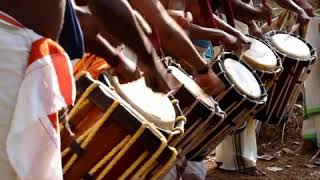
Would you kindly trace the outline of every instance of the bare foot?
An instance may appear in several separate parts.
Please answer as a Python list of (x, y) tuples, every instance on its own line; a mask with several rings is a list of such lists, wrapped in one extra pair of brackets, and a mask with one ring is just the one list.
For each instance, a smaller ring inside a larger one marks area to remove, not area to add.
[(304, 141), (295, 151), (295, 153), (303, 154), (307, 153), (311, 153), (315, 151), (317, 148), (313, 143), (313, 142)]
[(259, 177), (260, 176), (265, 176), (266, 173), (261, 170), (257, 167), (250, 167), (252, 168), (247, 168), (243, 170), (238, 171), (243, 174), (247, 174), (246, 175)]

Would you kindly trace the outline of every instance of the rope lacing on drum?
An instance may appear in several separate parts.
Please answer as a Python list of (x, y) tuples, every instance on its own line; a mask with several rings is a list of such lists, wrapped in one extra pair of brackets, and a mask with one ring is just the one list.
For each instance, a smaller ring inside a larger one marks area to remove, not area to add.
[[(85, 149), (89, 143), (93, 138), (97, 132), (104, 123), (111, 115), (112, 113), (116, 108), (119, 104), (119, 102), (118, 101), (114, 101), (107, 111), (105, 113), (101, 119), (101, 120), (97, 122), (93, 127), (88, 130), (88, 133), (84, 133), (88, 136), (87, 137), (86, 136), (81, 144), (81, 148)], [(66, 164), (63, 169), (64, 174), (68, 171), (74, 162), (78, 159), (78, 155), (77, 154), (73, 154), (72, 156)]]

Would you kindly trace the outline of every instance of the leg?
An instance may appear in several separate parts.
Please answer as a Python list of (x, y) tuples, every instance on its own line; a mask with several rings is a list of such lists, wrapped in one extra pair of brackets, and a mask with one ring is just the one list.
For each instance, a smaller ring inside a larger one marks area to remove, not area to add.
[(236, 171), (247, 174), (251, 176), (261, 176), (265, 173), (256, 167), (257, 153), (257, 148), (255, 132), (255, 120), (251, 119), (247, 122), (247, 126), (244, 130), (236, 132), (235, 134), (228, 136), (217, 146), (216, 151), (216, 160), (218, 164), (222, 164), (218, 167), (223, 170)]

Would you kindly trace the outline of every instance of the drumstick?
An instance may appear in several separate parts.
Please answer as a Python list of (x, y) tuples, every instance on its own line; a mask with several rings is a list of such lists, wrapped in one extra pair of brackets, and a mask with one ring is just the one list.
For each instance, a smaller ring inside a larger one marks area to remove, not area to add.
[(290, 11), (289, 10), (285, 10), (285, 14), (284, 18), (282, 22), (279, 30), (284, 30), (285, 27), (289, 19), (290, 13)]
[(289, 35), (290, 34), (294, 32), (300, 27), (300, 23), (296, 24), (291, 28), (291, 30), (289, 31)]
[(222, 46), (218, 54), (209, 62), (209, 66), (212, 66), (215, 62), (216, 59), (223, 53), (224, 53), (225, 49), (225, 48), (226, 47)]
[[(269, 26), (271, 26), (272, 17), (270, 15), (267, 20), (268, 27)], [(267, 0), (262, 0), (262, 5), (266, 7), (268, 6), (268, 4)]]

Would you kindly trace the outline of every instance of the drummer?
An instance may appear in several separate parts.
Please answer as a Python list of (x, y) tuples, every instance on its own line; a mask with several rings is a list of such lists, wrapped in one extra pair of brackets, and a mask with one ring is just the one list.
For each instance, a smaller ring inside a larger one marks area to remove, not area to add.
[[(178, 23), (187, 33), (197, 48), (198, 52), (205, 58), (209, 61), (213, 58), (212, 51), (212, 46), (210, 40), (216, 44), (222, 43), (226, 48), (237, 51), (243, 48), (244, 45), (248, 43), (248, 41), (245, 36), (238, 31), (225, 24), (221, 19), (219, 24), (230, 32), (232, 33), (232, 35), (228, 33), (218, 29), (205, 27), (214, 27), (213, 24), (208, 24), (207, 19), (209, 17), (203, 17), (202, 7), (200, 7), (197, 1), (188, 1), (182, 0), (178, 1), (170, 0), (161, 0), (162, 4), (166, 7), (168, 12)], [(180, 173), (183, 179), (205, 179), (206, 174), (205, 169), (204, 162), (202, 158), (197, 158), (200, 160), (190, 161), (184, 161), (178, 162), (177, 167), (174, 167), (170, 172), (164, 179), (172, 179), (176, 178)], [(184, 165), (187, 167), (181, 168), (177, 168)], [(205, 1), (203, 1), (201, 5), (205, 5)], [(199, 40), (201, 39), (209, 39), (207, 40)], [(209, 11), (209, 8), (205, 9)], [(176, 168), (179, 171), (175, 171)], [(179, 172), (180, 169), (183, 172)], [(215, 23), (210, 21), (208, 22)]]
[(35, 179), (62, 180), (62, 169), (61, 165), (59, 131), (57, 125), (57, 112), (68, 105), (72, 105), (75, 95), (73, 81), (70, 70), (69, 62), (69, 58), (61, 47), (56, 43), (62, 26), (65, 7), (65, 0), (37, 0), (25, 1), (11, 0), (10, 2), (5, 0), (0, 0), (0, 23), (1, 65), (0, 72), (1, 76), (0, 85), (0, 116), (1, 122), (0, 131), (1, 135), (0, 146), (0, 169), (1, 179), (11, 180), (22, 179)]
[[(222, 164), (220, 167), (221, 169), (230, 170), (240, 170), (240, 171), (250, 175), (256, 175), (254, 176), (264, 175), (264, 173), (256, 167), (256, 155), (257, 151), (256, 146), (257, 146), (255, 141), (247, 141), (247, 138), (240, 138), (239, 137), (249, 136), (255, 139), (254, 120), (249, 120), (246, 128), (242, 131), (240, 131), (232, 136), (228, 137), (217, 147), (216, 154), (216, 160)], [(238, 3), (235, 15), (237, 19), (248, 25), (248, 28), (241, 28), (240, 30), (244, 33), (249, 33), (256, 36), (262, 36), (261, 30), (258, 29), (253, 20), (260, 20), (259, 18), (253, 19), (254, 15), (248, 16), (240, 16), (245, 12), (254, 12), (252, 7), (245, 5), (238, 1), (233, 1), (233, 7), (235, 7), (234, 3)], [(291, 1), (289, 0), (276, 0), (280, 5), (294, 11), (298, 13), (299, 19), (301, 22), (305, 22), (309, 18), (304, 11)], [(234, 156), (235, 152), (248, 152), (244, 154), (244, 153), (237, 154), (237, 157), (230, 157)], [(236, 27), (244, 27), (237, 23), (236, 22)], [(252, 32), (252, 25), (256, 26)], [(232, 160), (237, 158), (237, 161)], [(239, 146), (235, 146), (236, 143)], [(238, 140), (242, 139), (242, 141)], [(266, 18), (267, 16), (263, 17)], [(246, 30), (249, 29), (249, 31)], [(252, 127), (252, 129), (249, 128)]]
[[(250, 33), (260, 37), (262, 34), (253, 20), (253, 19), (257, 20), (261, 20), (266, 19), (271, 15), (271, 10), (269, 6), (266, 7), (256, 8), (249, 6), (240, 1), (232, 1), (232, 7), (236, 9), (235, 17), (240, 20), (246, 23), (249, 27)], [(228, 165), (225, 164), (224, 158), (229, 159), (231, 158), (226, 156), (232, 156), (236, 150), (232, 150), (232, 142), (229, 148), (225, 146), (217, 152), (219, 158), (218, 160), (222, 163), (224, 162), (225, 165), (220, 167), (221, 168), (226, 168), (226, 170), (240, 170), (245, 173), (251, 175), (261, 175), (265, 174), (256, 167), (256, 148), (252, 149), (253, 155), (249, 157), (247, 157), (244, 155), (240, 157), (237, 156), (238, 160), (240, 158), (243, 160), (240, 162), (245, 162), (243, 165), (228, 163)], [(238, 131), (238, 136), (242, 136), (242, 133), (250, 134), (255, 139), (254, 125), (246, 126), (249, 127), (253, 127), (252, 132), (246, 129), (243, 131)], [(194, 174), (203, 175), (205, 171), (200, 168), (205, 166), (199, 165), (200, 164), (194, 161), (194, 165), (193, 169), (199, 168), (198, 172), (194, 172)], [(238, 32), (229, 27), (231, 26), (225, 25), (222, 21), (222, 27), (229, 31), (231, 30), (237, 33)], [(188, 28), (188, 23), (181, 23), (182, 18), (176, 18), (184, 28)], [(193, 11), (194, 22), (199, 21), (199, 15)], [(184, 9), (186, 5), (181, 5), (184, 1), (174, 1), (180, 3), (177, 5), (181, 10), (181, 6)], [(168, 6), (173, 5), (173, 3), (169, 1), (162, 1), (162, 3)], [(239, 142), (240, 146), (241, 149), (245, 148), (246, 142)], [(249, 147), (255, 147), (257, 143), (253, 142), (247, 142), (253, 145)], [(224, 154), (228, 148), (231, 153)], [(248, 12), (249, 16), (242, 16)], [(214, 16), (216, 18), (217, 22), (221, 22), (218, 18)], [(192, 172), (185, 171), (185, 175)], [(192, 162), (188, 162), (188, 165), (191, 166)], [(280, 1), (284, 4), (285, 4), (285, 1)], [(203, 25), (207, 25), (206, 23), (202, 23)], [(191, 169), (187, 167), (186, 170)], [(228, 144), (227, 142), (223, 144)], [(235, 159), (234, 157), (230, 159)], [(233, 20), (229, 20), (229, 22)], [(194, 31), (191, 33), (195, 33)], [(254, 124), (254, 120), (252, 123)], [(250, 151), (250, 149), (246, 151)]]
[[(180, 47), (176, 51), (172, 51), (172, 55), (181, 58), (177, 58), (185, 62), (195, 69), (195, 77), (200, 86), (204, 87), (207, 93), (212, 94), (216, 94), (222, 90), (223, 86), (221, 82), (212, 71), (211, 69), (207, 68), (205, 61), (199, 55), (181, 30), (162, 9), (158, 4), (158, 1), (154, 1), (146, 3), (141, 3), (133, 0), (129, 2), (149, 21), (147, 22), (151, 24), (151, 27), (155, 27), (161, 38), (163, 47), (167, 49), (173, 49), (168, 47)], [(94, 16), (97, 23), (102, 27), (102, 31), (107, 32), (106, 34), (111, 34), (114, 38), (123, 42), (132, 49), (138, 51), (142, 50), (134, 46), (134, 42), (139, 42), (134, 34), (143, 36), (141, 44), (148, 44), (147, 49), (152, 51), (152, 48), (141, 27), (137, 24), (137, 20), (133, 13), (131, 6), (125, 1), (115, 1), (93, 0), (89, 1), (90, 8)], [(140, 67), (150, 67), (143, 70), (146, 78), (150, 78), (157, 79), (158, 83), (160, 80), (160, 75), (155, 75), (151, 69), (155, 69), (154, 64), (148, 60), (141, 60), (144, 65)], [(112, 17), (118, 13), (119, 18), (124, 18), (125, 22), (130, 22), (129, 26), (138, 27), (133, 33), (129, 33), (123, 29), (128, 29), (125, 24), (117, 23), (121, 19), (111, 18), (105, 18), (108, 17)], [(124, 15), (121, 10), (125, 12), (130, 11), (129, 15)], [(158, 13), (151, 13), (151, 9), (160, 12)], [(114, 8), (118, 11), (113, 12)], [(150, 8), (145, 8), (146, 6), (150, 6)], [(112, 27), (107, 25), (112, 24)], [(128, 38), (126, 37), (130, 34)]]
[[(216, 160), (222, 163), (221, 168), (228, 170), (236, 170), (237, 168), (247, 174), (252, 175), (261, 175), (265, 174), (256, 167), (256, 153), (257, 151), (256, 146), (256, 142), (250, 141), (246, 141), (246, 138), (242, 138), (242, 142), (235, 142), (241, 138), (236, 138), (238, 137), (249, 136), (255, 139), (255, 133), (254, 129), (249, 130), (249, 127), (254, 127), (254, 121), (250, 120), (248, 122), (247, 128), (233, 135), (233, 137), (229, 137), (222, 142), (217, 148), (216, 155)], [(298, 13), (300, 22), (301, 21), (303, 22), (310, 18), (305, 16), (306, 12), (302, 12), (300, 8), (291, 1), (283, 0), (276, 0), (279, 4), (283, 6), (291, 9)], [(239, 6), (237, 10), (239, 14), (250, 11), (248, 6)], [(250, 22), (255, 23), (247, 17), (237, 18), (246, 23), (249, 27), (249, 34), (250, 32), (250, 25), (246, 22)], [(229, 158), (236, 152), (247, 152), (246, 155), (242, 153), (236, 157)], [(249, 150), (247, 147), (256, 147)], [(235, 162), (231, 159), (239, 159)], [(242, 32), (247, 33), (246, 30), (242, 30)], [(235, 146), (234, 144), (238, 144), (240, 146)], [(241, 169), (246, 166), (248, 168)], [(243, 162), (240, 164), (237, 162)], [(250, 16), (251, 18), (255, 16)], [(259, 32), (260, 30), (256, 31)]]

